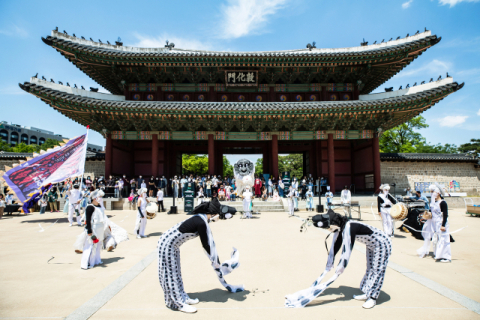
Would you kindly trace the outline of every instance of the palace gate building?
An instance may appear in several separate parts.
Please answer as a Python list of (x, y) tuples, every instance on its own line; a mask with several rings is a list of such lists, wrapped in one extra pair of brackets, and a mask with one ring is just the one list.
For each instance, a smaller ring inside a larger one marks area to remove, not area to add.
[(222, 174), (223, 154), (263, 154), (264, 172), (278, 176), (278, 153), (301, 153), (304, 157), (304, 172), (315, 177), (325, 176), (335, 191), (346, 185), (354, 184), (357, 191), (377, 189), (381, 182), (378, 134), (418, 115), (463, 86), (449, 77), (415, 85), (394, 91), (371, 93), (441, 39), (427, 31), (404, 38), (376, 44), (363, 43), (355, 48), (321, 49), (311, 45), (299, 50), (255, 52), (222, 52), (178, 49), (172, 43), (162, 48), (144, 48), (128, 47), (119, 42), (114, 45), (82, 39), (52, 30), (51, 36), (41, 39), (112, 94), (106, 94), (33, 78), (19, 86), (69, 118), (106, 136), (105, 175), (161, 175), (170, 176), (181, 173), (181, 155), (185, 153), (194, 154), (208, 154), (209, 174)]

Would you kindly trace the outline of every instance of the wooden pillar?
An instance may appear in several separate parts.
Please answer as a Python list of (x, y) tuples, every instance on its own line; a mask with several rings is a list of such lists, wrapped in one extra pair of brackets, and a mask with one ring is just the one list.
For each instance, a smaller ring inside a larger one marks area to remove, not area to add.
[(108, 178), (112, 173), (112, 167), (113, 163), (112, 160), (113, 152), (113, 148), (111, 136), (110, 134), (107, 134), (106, 142), (105, 157), (105, 179), (109, 179)]
[(272, 135), (271, 145), (272, 153), (272, 170), (271, 174), (277, 179), (279, 174), (278, 165), (278, 135)]
[(330, 189), (334, 194), (335, 190), (335, 164), (334, 145), (333, 134), (328, 134), (327, 148), (328, 158), (328, 184), (330, 185)]
[(155, 177), (158, 176), (158, 134), (153, 134), (152, 137), (152, 154), (151, 175)]
[(208, 134), (208, 174), (210, 175), (214, 175), (215, 173), (215, 158), (214, 145), (215, 143), (213, 134)]
[(317, 141), (313, 141), (311, 144), (311, 147), (309, 153), (310, 168), (310, 172), (308, 173), (312, 174), (312, 177), (316, 180), (318, 176), (317, 165), (317, 153), (316, 149)]
[(374, 177), (374, 191), (375, 191), (380, 187), (381, 183), (381, 176), (380, 159), (379, 144), (379, 140), (378, 136), (373, 137), (372, 145), (373, 157)]
[[(263, 154), (263, 173), (269, 173), (270, 168), (269, 167), (269, 163), (270, 165), (268, 154), (269, 148), (268, 142), (265, 142), (265, 143), (262, 150)], [(260, 177), (261, 179), (261, 176)]]

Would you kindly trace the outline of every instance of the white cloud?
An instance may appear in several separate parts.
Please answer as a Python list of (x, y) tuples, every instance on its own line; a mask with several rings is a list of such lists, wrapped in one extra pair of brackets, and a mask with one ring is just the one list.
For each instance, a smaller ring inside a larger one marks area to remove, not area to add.
[(22, 38), (24, 38), (28, 36), (28, 32), (24, 29), (13, 24), (11, 26), (5, 29), (0, 29), (0, 34), (2, 34), (8, 36), (18, 36)]
[(164, 47), (167, 39), (171, 44), (172, 42), (175, 44), (175, 48), (187, 49), (206, 50), (211, 50), (212, 46), (208, 43), (193, 39), (181, 38), (182, 37), (172, 36), (164, 33), (160, 36), (148, 36), (137, 33), (133, 34), (136, 38), (137, 42), (131, 45), (135, 47), (150, 48)]
[(402, 8), (405, 9), (409, 8), (410, 7), (412, 2), (414, 1), (412, 0), (410, 0), (402, 4)]
[(464, 123), (468, 117), (469, 116), (446, 116), (446, 117), (438, 119), (437, 120), (439, 123), (441, 127), (454, 127)]
[(403, 71), (396, 76), (396, 78), (399, 78), (411, 76), (415, 76), (419, 74), (426, 75), (434, 78), (434, 80), (440, 75), (445, 76), (448, 71), (452, 69), (452, 63), (435, 59), (434, 60), (416, 69), (406, 70)]
[(268, 17), (274, 15), (279, 10), (285, 7), (288, 0), (228, 0), (228, 5), (222, 5), (221, 14), (223, 18), (221, 22), (220, 37), (225, 39), (238, 38), (254, 33), (261, 33), (261, 28), (265, 26)]
[(439, 0), (439, 3), (442, 5), (449, 5), (450, 7), (450, 8), (454, 6), (459, 3), (464, 2), (479, 2), (480, 0)]

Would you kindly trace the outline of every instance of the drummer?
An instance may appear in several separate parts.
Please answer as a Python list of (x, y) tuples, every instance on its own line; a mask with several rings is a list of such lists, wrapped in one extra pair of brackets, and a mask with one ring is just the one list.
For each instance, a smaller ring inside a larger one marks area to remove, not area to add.
[(382, 219), (383, 223), (383, 230), (389, 237), (393, 237), (394, 229), (394, 222), (390, 214), (390, 210), (393, 205), (397, 203), (394, 197), (389, 193), (390, 187), (388, 184), (384, 184), (379, 187), (380, 192), (377, 198), (378, 212)]
[(425, 196), (422, 196), (421, 191), (416, 191), (415, 195), (411, 197), (406, 197), (409, 199), (417, 201), (423, 201), (425, 204), (425, 209), (428, 210), (430, 209), (429, 202)]

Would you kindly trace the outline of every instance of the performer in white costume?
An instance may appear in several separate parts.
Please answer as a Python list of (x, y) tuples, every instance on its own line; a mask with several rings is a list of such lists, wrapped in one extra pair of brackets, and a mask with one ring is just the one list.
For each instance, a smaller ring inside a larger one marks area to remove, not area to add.
[(351, 217), (351, 206), (350, 208), (351, 202), (351, 193), (347, 186), (345, 186), (341, 193), (341, 199), (343, 206), (344, 204), (343, 208), (345, 216)]
[(308, 190), (306, 193), (306, 200), (307, 198), (306, 209), (308, 211), (314, 211), (314, 200), (313, 196), (312, 187), (310, 186), (309, 185)]
[[(391, 254), (392, 246), (391, 241), (385, 233), (378, 229), (360, 222), (348, 221), (348, 218), (336, 213), (330, 209), (327, 214), (316, 215), (312, 219), (314, 226), (329, 229), (334, 233), (325, 271), (320, 276), (310, 287), (285, 297), (285, 307), (298, 308), (304, 307), (319, 295), (343, 273), (348, 264), (355, 241), (361, 242), (366, 245), (367, 270), (360, 284), (360, 290), (364, 293), (361, 295), (354, 295), (353, 298), (360, 301), (366, 301), (362, 307), (366, 309), (373, 308), (380, 293), (383, 285), (389, 258)], [(333, 267), (335, 256), (338, 252), (341, 252), (340, 260), (335, 270), (335, 274), (325, 283), (321, 282), (325, 276)]]
[(201, 186), (199, 190), (197, 193), (197, 205), (199, 205), (205, 201), (205, 196), (203, 190), (203, 189)]
[(86, 215), (86, 225), (85, 229), (86, 237), (84, 244), (81, 262), (81, 268), (86, 270), (94, 267), (95, 265), (102, 264), (101, 257), (101, 251), (103, 246), (104, 232), (106, 226), (107, 220), (106, 216), (100, 205), (104, 194), (102, 190), (97, 190), (91, 193), (92, 202), (87, 207), (85, 215)]
[(435, 260), (446, 263), (451, 262), (451, 252), (448, 216), (448, 207), (446, 202), (442, 198), (445, 193), (442, 187), (435, 185), (431, 185), (430, 190), (432, 193), (430, 206), (432, 219), (427, 219), (423, 227), (422, 234), (424, 238), (424, 245), (417, 252), (421, 258), (425, 257), (430, 252), (430, 244), (432, 237), (434, 237), (436, 244), (434, 248), (434, 252)]
[(211, 202), (205, 202), (195, 208), (193, 212), (194, 216), (176, 225), (163, 233), (158, 242), (158, 249), (159, 253), (158, 264), (159, 281), (164, 293), (165, 304), (169, 308), (192, 314), (198, 310), (191, 305), (197, 304), (200, 300), (190, 298), (185, 291), (181, 272), (180, 255), (180, 246), (187, 241), (199, 236), (203, 247), (214, 269), (221, 284), (230, 292), (240, 292), (244, 290), (243, 285), (237, 286), (227, 284), (224, 277), (239, 267), (239, 252), (234, 248), (231, 258), (220, 265), (220, 261), (209, 223), (230, 218), (233, 216), (228, 213), (222, 213), (219, 201), (214, 197)]
[(387, 184), (382, 184), (379, 189), (381, 190), (377, 198), (378, 213), (381, 217), (383, 222), (383, 230), (388, 236), (393, 237), (394, 235), (394, 221), (390, 214), (390, 210), (393, 205), (397, 203), (397, 202), (391, 194), (389, 194), (390, 186)]
[(68, 190), (67, 193), (69, 201), (68, 210), (68, 216), (69, 226), (73, 226), (73, 217), (75, 216), (77, 224), (81, 227), (81, 219), (82, 217), (80, 213), (80, 203), (82, 198), (82, 194), (79, 188), (79, 184), (75, 184), (72, 189)]
[(294, 186), (290, 186), (289, 189), (289, 194), (288, 192), (287, 197), (289, 208), (289, 214), (290, 216), (294, 216), (295, 215), (294, 211), (295, 211), (294, 199), (296, 194), (296, 190), (292, 187)]
[(331, 209), (333, 201), (333, 197), (334, 195), (330, 190), (330, 186), (327, 186), (327, 193), (326, 191), (325, 195), (327, 202), (327, 208), (330, 209)]
[(147, 237), (145, 235), (145, 231), (147, 222), (146, 207), (149, 202), (147, 198), (147, 191), (149, 191), (145, 188), (141, 188), (138, 192), (139, 197), (138, 200), (138, 209), (136, 222), (134, 230), (135, 235), (136, 233), (136, 238), (139, 239), (143, 237)]
[(245, 186), (245, 190), (242, 195), (243, 201), (243, 207), (244, 215), (243, 217), (248, 219), (252, 218), (251, 208), (251, 204), (253, 195), (251, 191), (250, 193), (250, 186), (246, 185), (248, 186)]

